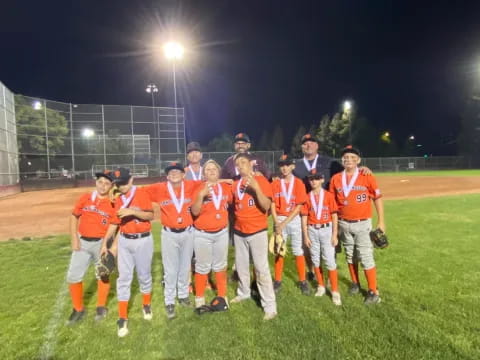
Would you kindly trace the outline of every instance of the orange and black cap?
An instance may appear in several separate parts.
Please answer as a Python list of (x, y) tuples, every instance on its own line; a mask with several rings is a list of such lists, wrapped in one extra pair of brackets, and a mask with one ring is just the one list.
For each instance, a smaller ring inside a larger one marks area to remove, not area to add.
[(169, 162), (168, 166), (165, 168), (165, 172), (168, 176), (168, 173), (172, 170), (176, 169), (177, 170), (181, 170), (179, 171), (185, 172), (185, 168), (184, 167), (181, 163), (177, 162)]
[(347, 145), (341, 152), (341, 156), (342, 156), (347, 153), (352, 153), (358, 155), (356, 156), (361, 156), (359, 150), (351, 145)]

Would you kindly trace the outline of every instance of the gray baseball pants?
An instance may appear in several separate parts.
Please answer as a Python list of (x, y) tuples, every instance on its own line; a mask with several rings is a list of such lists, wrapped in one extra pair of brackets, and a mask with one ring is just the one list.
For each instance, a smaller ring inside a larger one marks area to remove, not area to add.
[(192, 226), (190, 228), (180, 233), (171, 232), (163, 228), (161, 235), (161, 246), (165, 288), (164, 286), (165, 305), (175, 304), (175, 299), (177, 295), (179, 299), (189, 298), (190, 271), (193, 252), (194, 235)]
[(372, 221), (369, 219), (360, 222), (350, 223), (343, 220), (339, 219), (339, 223), (340, 237), (344, 247), (346, 256), (347, 263), (352, 264), (358, 260), (366, 271), (376, 266), (375, 265), (373, 250), (373, 246), (369, 234), (372, 228)]
[(227, 265), (228, 247), (229, 236), (228, 227), (216, 233), (208, 233), (195, 229), (194, 234), (195, 267), (195, 272), (202, 274), (209, 274), (211, 271), (218, 272), (226, 269)]
[(308, 231), (309, 237), (312, 243), (310, 249), (311, 259), (314, 267), (320, 267), (320, 259), (322, 259), (326, 265), (329, 270), (336, 270), (335, 251), (335, 247), (331, 245), (332, 232), (332, 228), (331, 226), (318, 229), (312, 226), (308, 226)]
[(238, 273), (239, 279), (237, 291), (237, 295), (241, 297), (250, 297), (250, 258), (249, 254), (251, 253), (256, 274), (256, 279), (261, 299), (261, 303), (263, 308), (266, 313), (277, 313), (276, 300), (268, 260), (268, 235), (266, 230), (262, 232), (247, 236), (241, 236), (234, 233), (235, 253), (235, 259), (236, 269)]
[[(99, 261), (102, 242), (101, 240), (99, 241), (90, 242), (80, 239), (80, 250), (72, 252), (71, 258), (67, 275), (67, 283), (77, 283), (82, 281), (87, 270), (89, 265), (93, 262), (95, 264)], [(100, 279), (96, 274), (97, 280)]]
[(135, 239), (127, 239), (120, 233), (118, 243), (118, 269), (119, 275), (117, 281), (117, 297), (118, 301), (128, 301), (130, 297), (131, 285), (134, 269), (136, 269), (137, 277), (140, 287), (141, 294), (149, 294), (152, 290), (152, 281), (151, 268), (154, 248), (152, 235), (143, 238)]
[[(300, 256), (304, 255), (302, 238), (301, 219), (300, 215), (298, 215), (290, 221), (285, 227), (282, 232), (282, 236), (285, 242), (287, 241), (289, 237), (291, 242), (292, 252), (295, 256)], [(286, 216), (277, 216), (278, 220), (283, 221), (288, 217)]]

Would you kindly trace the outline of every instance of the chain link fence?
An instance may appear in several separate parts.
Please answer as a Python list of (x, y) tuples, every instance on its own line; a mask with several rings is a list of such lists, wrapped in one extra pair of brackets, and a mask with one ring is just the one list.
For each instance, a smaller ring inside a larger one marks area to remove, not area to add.
[(22, 179), (43, 178), (90, 178), (93, 168), (111, 168), (120, 165), (136, 168), (137, 164), (148, 168), (151, 176), (159, 175), (163, 162), (172, 160), (185, 161), (185, 121), (183, 108), (148, 107), (138, 106), (79, 104), (65, 103), (17, 95), (15, 99), (15, 104), (20, 162), (19, 166)]
[(5, 187), (15, 185), (19, 183), (18, 153), (17, 140), (17, 133), (15, 115), (15, 103), (13, 93), (0, 82), (0, 186)]
[(369, 167), (372, 171), (383, 172), (415, 171), (420, 170), (441, 170), (464, 169), (472, 168), (469, 157), (457, 156), (431, 156), (429, 157), (405, 157), (373, 158), (362, 158), (362, 165)]

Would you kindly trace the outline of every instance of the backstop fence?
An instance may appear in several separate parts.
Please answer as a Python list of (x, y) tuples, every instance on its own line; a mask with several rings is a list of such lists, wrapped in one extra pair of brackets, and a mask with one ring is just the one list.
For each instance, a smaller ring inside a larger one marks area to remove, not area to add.
[(13, 186), (19, 183), (19, 170), (18, 157), (17, 136), (17, 132), (15, 114), (15, 103), (13, 93), (0, 82), (0, 186), (3, 187)]
[(121, 164), (134, 169), (149, 169), (149, 175), (156, 176), (166, 161), (185, 161), (185, 121), (183, 108), (152, 107), (117, 105), (73, 104), (17, 95), (15, 99), (16, 121), (20, 162), (19, 166), (22, 179), (35, 178), (78, 177), (90, 177), (93, 168), (103, 168), (115, 167)]

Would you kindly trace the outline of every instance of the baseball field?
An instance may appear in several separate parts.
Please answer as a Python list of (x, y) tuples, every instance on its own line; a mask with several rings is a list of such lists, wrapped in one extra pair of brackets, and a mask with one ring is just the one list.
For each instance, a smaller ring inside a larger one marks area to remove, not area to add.
[[(73, 327), (65, 326), (71, 307), (65, 279), (70, 253), (67, 222), (73, 201), (87, 189), (54, 190), (21, 194), (1, 199), (0, 241), (0, 359), (330, 359), (480, 359), (480, 321), (479, 300), (480, 268), (478, 264), (480, 224), (480, 170), (379, 175), (378, 180), (385, 196), (387, 231), (391, 245), (386, 250), (376, 250), (379, 288), (383, 302), (375, 307), (364, 307), (361, 295), (347, 296), (348, 273), (342, 253), (338, 258), (342, 307), (334, 307), (329, 297), (316, 298), (303, 296), (295, 286), (296, 272), (293, 259), (286, 259), (284, 285), (278, 297), (279, 316), (271, 322), (263, 322), (261, 309), (253, 300), (231, 305), (230, 312), (197, 316), (192, 309), (179, 308), (176, 320), (167, 321), (164, 310), (161, 277), (159, 224), (155, 222), (154, 288), (152, 303), (154, 317), (151, 322), (143, 321), (138, 284), (134, 280), (130, 307), (129, 336), (119, 339), (116, 332), (117, 302), (113, 290), (109, 299), (110, 314), (105, 321), (97, 324), (94, 320), (96, 284), (92, 268), (85, 279), (87, 319)], [(229, 283), (229, 299), (234, 297), (235, 283)]]

